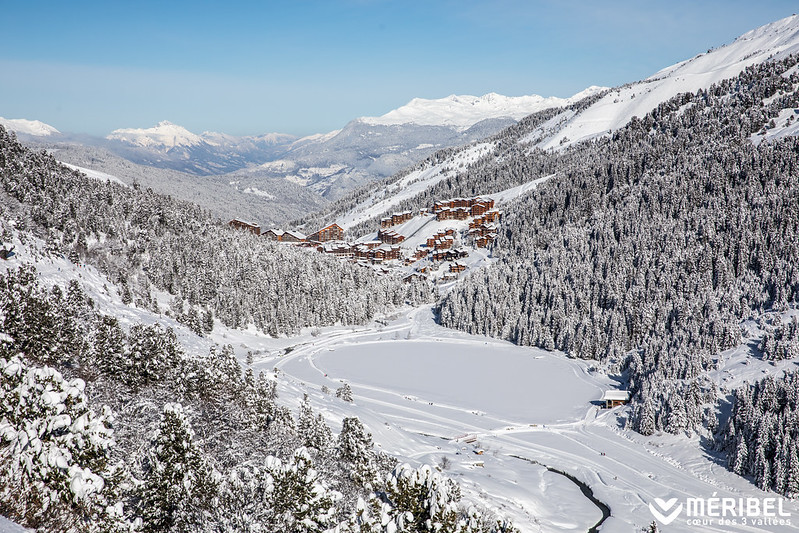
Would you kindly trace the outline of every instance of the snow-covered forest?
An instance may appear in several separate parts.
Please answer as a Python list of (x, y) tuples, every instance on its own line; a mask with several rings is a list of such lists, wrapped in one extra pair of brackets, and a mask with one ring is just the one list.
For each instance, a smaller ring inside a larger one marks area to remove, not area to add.
[(235, 232), (194, 205), (144, 190), (96, 180), (64, 167), (44, 152), (33, 152), (22, 147), (4, 130), (0, 130), (0, 176), (3, 188), (3, 216), (17, 219), (19, 229), (26, 229), (46, 240), (48, 252), (67, 255), (71, 261), (92, 263), (121, 286), (127, 300), (159, 313), (152, 290), (165, 291), (174, 296), (173, 312), (190, 320), (208, 315), (204, 322), (210, 326), (213, 317), (232, 327), (245, 327), (250, 324), (273, 335), (298, 332), (301, 327), (361, 323), (393, 305), (427, 300), (430, 296), (427, 286), (402, 284), (399, 280), (377, 276), (370, 270), (350, 265), (311, 251), (284, 247), (245, 232)]
[[(799, 297), (799, 200), (796, 195), (799, 143), (795, 137), (754, 144), (751, 140), (778, 126), (773, 120), (783, 109), (798, 107), (796, 57), (751, 67), (738, 77), (693, 94), (682, 94), (612, 135), (553, 154), (536, 154), (512, 160), (522, 173), (537, 173), (543, 159), (563, 177), (546, 182), (527, 197), (507, 207), (495, 249), (499, 264), (474, 275), (446, 296), (439, 305), (440, 321), (448, 326), (566, 352), (572, 356), (607, 361), (626, 373), (634, 398), (631, 426), (642, 433), (691, 431), (701, 424), (715, 428), (715, 386), (700, 375), (714, 365), (714, 354), (741, 343), (740, 321), (768, 309), (784, 310)], [(785, 357), (784, 338), (793, 338), (789, 324), (764, 338), (765, 359)], [(506, 162), (500, 161), (494, 171), (504, 173)], [(479, 184), (486, 171), (474, 174), (474, 183)]]
[[(375, 449), (368, 431), (356, 417), (341, 419), (337, 436), (305, 398), (296, 414), (276, 402), (280, 374), (244, 372), (230, 345), (214, 345), (206, 354), (186, 350), (171, 329), (158, 323), (124, 325), (114, 316), (104, 314), (74, 278), (65, 289), (43, 284), (33, 266), (24, 264), (0, 274), (0, 443), (0, 512), (27, 526), (44, 531), (179, 531), (414, 532), (419, 531), (512, 532), (513, 526), (490, 512), (461, 504), (458, 485), (429, 467), (413, 468)], [(353, 401), (346, 383), (335, 394), (339, 402)], [(36, 253), (47, 256), (49, 245), (41, 241)], [(22, 230), (5, 228), (26, 239)]]

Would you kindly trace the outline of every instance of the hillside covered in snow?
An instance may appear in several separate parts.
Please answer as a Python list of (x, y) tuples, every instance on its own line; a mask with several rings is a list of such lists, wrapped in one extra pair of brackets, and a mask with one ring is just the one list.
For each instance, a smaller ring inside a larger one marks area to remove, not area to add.
[[(378, 185), (362, 187), (291, 225), (309, 233), (335, 221), (364, 253), (392, 242), (406, 255), (422, 250), (419, 267), (408, 257), (383, 257), (375, 264), (322, 252), (345, 242), (274, 242), (262, 235), (231, 228), (196, 204), (163, 195), (110, 171), (80, 172), (101, 155), (96, 149), (71, 151), (72, 167), (64, 167), (51, 153), (27, 148), (0, 127), (0, 512), (21, 525), (45, 531), (135, 532), (219, 531), (325, 533), (510, 533), (670, 531), (794, 531), (799, 510), (799, 144), (799, 17), (792, 16), (749, 32), (732, 42), (623, 87), (598, 91), (517, 118), (509, 112), (516, 102), (493, 95), (413, 102), (383, 117), (353, 121), (342, 130), (285, 144), (288, 156), (224, 174), (229, 186), (266, 200), (277, 192), (258, 183), (264, 176), (333, 197), (336, 180), (355, 185), (356, 152), (381, 147), (372, 164), (387, 172), (410, 152), (388, 150), (402, 137), (421, 159)], [(146, 130), (119, 131), (112, 143), (201, 160), (199, 150), (233, 141), (219, 134), (196, 135), (171, 123)], [(452, 277), (434, 256), (449, 251), (472, 254)], [(461, 141), (443, 150), (424, 138), (447, 131)], [(719, 520), (709, 502), (724, 502), (728, 520)], [(484, 229), (492, 235), (467, 250), (466, 244)], [(486, 110), (505, 114), (468, 124)], [(137, 173), (109, 156), (105, 164)], [(652, 510), (676, 509), (673, 521)]]

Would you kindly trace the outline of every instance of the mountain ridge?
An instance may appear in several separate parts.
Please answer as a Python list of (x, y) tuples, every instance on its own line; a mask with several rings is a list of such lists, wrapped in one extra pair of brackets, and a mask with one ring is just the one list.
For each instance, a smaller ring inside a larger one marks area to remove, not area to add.
[(535, 94), (512, 97), (492, 92), (479, 96), (453, 94), (439, 99), (414, 98), (409, 103), (378, 117), (360, 117), (359, 120), (367, 124), (378, 125), (393, 125), (409, 123), (421, 125), (445, 125), (465, 129), (485, 119), (509, 117), (516, 120), (540, 110), (552, 107), (563, 107), (606, 89), (605, 87), (591, 86), (568, 98), (546, 97)]

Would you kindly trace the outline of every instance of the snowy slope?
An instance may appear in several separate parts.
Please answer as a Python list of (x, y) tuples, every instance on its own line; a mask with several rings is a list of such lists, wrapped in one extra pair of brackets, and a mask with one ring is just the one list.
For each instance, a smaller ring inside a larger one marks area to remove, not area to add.
[(120, 179), (118, 177), (102, 172), (82, 167), (66, 163), (63, 163), (68, 167), (79, 171), (83, 173), (88, 177), (99, 180), (104, 181), (108, 181), (127, 187), (128, 185)]
[(563, 107), (606, 88), (592, 86), (569, 98), (547, 97), (536, 95), (528, 95), (516, 97), (510, 97), (492, 93), (477, 97), (469, 95), (452, 95), (439, 99), (429, 99), (415, 98), (405, 105), (379, 117), (364, 117), (359, 119), (367, 124), (386, 125), (411, 123), (421, 125), (443, 125), (467, 128), (482, 120), (493, 118), (508, 117), (518, 120), (537, 111), (553, 107)]
[(494, 147), (494, 143), (478, 143), (458, 152), (447, 165), (434, 165), (410, 172), (398, 181), (377, 192), (341, 218), (336, 221), (345, 230), (391, 209), (403, 200), (410, 198), (446, 178), (452, 172), (446, 169), (450, 166), (467, 165), (473, 163), (491, 152)]
[(4, 517), (0, 516), (0, 533), (31, 533), (34, 531), (21, 526), (15, 523)]
[[(200, 338), (172, 319), (123, 303), (113, 284), (91, 266), (77, 266), (62, 258), (47, 258), (33, 249), (45, 244), (36, 238), (12, 241), (19, 255), (0, 263), (0, 270), (31, 261), (47, 284), (63, 287), (77, 278), (102, 312), (116, 316), (125, 327), (135, 323), (161, 323), (173, 328), (189, 353), (206, 352), (213, 341), (233, 345), (242, 365), (246, 365), (247, 351), (255, 354), (253, 370), (279, 371), (279, 401), (294, 411), (305, 393), (336, 432), (344, 416), (359, 416), (380, 449), (410, 463), (439, 465), (447, 458), (444, 474), (460, 483), (466, 499), (510, 516), (523, 533), (585, 531), (598, 522), (602, 515), (571, 481), (545, 469), (546, 465), (569, 473), (590, 486), (597, 498), (611, 508), (611, 516), (601, 526), (604, 533), (639, 531), (654, 520), (647, 507), (656, 498), (775, 497), (723, 468), (696, 439), (670, 435), (642, 436), (619, 427), (627, 408), (598, 411), (592, 402), (616, 383), (593, 367), (597, 362), (569, 359), (560, 354), (449, 330), (436, 325), (430, 306), (409, 310), (364, 326), (334, 326), (292, 337), (270, 338), (253, 330), (227, 330), (218, 321), (210, 338)], [(734, 376), (733, 384), (795, 366), (795, 361), (777, 367), (766, 364), (741, 365), (739, 352), (723, 354), (722, 372)], [(692, 525), (683, 517), (662, 530), (679, 532), (708, 531), (714, 532), (795, 531), (795, 526)], [(330, 393), (345, 381), (352, 387), (354, 403), (344, 402)], [(25, 531), (14, 524), (0, 519), (0, 531), (14, 533)], [(798, 502), (786, 500), (784, 510), (799, 516)], [(159, 305), (167, 307), (171, 296), (158, 294)]]
[(663, 102), (681, 93), (694, 92), (701, 88), (707, 88), (714, 83), (738, 75), (747, 67), (764, 61), (771, 57), (779, 58), (799, 51), (799, 16), (793, 15), (786, 18), (763, 26), (738, 37), (734, 42), (661, 70), (648, 79), (613, 90), (587, 109), (569, 119), (557, 132), (538, 143), (541, 148), (563, 148), (579, 141), (589, 139), (623, 127), (635, 116), (642, 117)]
[(7, 119), (0, 116), (0, 124), (7, 129), (15, 132), (19, 134), (23, 134), (40, 137), (44, 137), (61, 133), (55, 128), (38, 120), (16, 119)]

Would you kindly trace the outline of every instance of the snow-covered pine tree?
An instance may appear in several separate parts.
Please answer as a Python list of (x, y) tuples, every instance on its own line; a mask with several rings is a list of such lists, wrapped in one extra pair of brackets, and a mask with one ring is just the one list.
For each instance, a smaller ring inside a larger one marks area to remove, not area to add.
[(5, 514), (22, 521), (25, 525), (51, 531), (123, 531), (127, 526), (122, 516), (122, 503), (115, 498), (114, 469), (110, 464), (110, 449), (113, 445), (112, 430), (113, 413), (106, 409), (99, 415), (89, 407), (82, 379), (67, 381), (54, 368), (29, 366), (20, 356), (9, 359), (0, 359), (0, 503)]
[(336, 389), (336, 397), (337, 397), (347, 402), (353, 402), (353, 396), (351, 388), (348, 383), (344, 383), (342, 386)]
[(337, 445), (341, 458), (352, 465), (350, 475), (351, 479), (358, 485), (370, 488), (379, 476), (374, 460), (373, 445), (371, 436), (357, 417), (348, 417), (343, 420), (342, 429), (338, 438)]
[(274, 457), (267, 457), (265, 468), (269, 480), (263, 502), (267, 507), (269, 515), (265, 517), (263, 525), (266, 531), (290, 531), (296, 533), (322, 533), (336, 522), (337, 509), (335, 503), (341, 497), (338, 493), (329, 490), (319, 478), (318, 472), (314, 469), (312, 458), (306, 449), (297, 449), (289, 462), (285, 463)]
[(147, 458), (144, 482), (141, 488), (140, 513), (143, 520), (143, 532), (187, 531), (201, 529), (206, 519), (205, 515), (213, 511), (218, 489), (218, 474), (205, 457), (194, 439), (194, 433), (181, 404), (166, 404), (163, 409), (161, 421), (154, 439), (152, 451)]
[(310, 404), (310, 399), (306, 393), (301, 404), (297, 421), (297, 432), (305, 447), (314, 448), (320, 450), (324, 450), (333, 440), (332, 432), (321, 414), (316, 414)]

